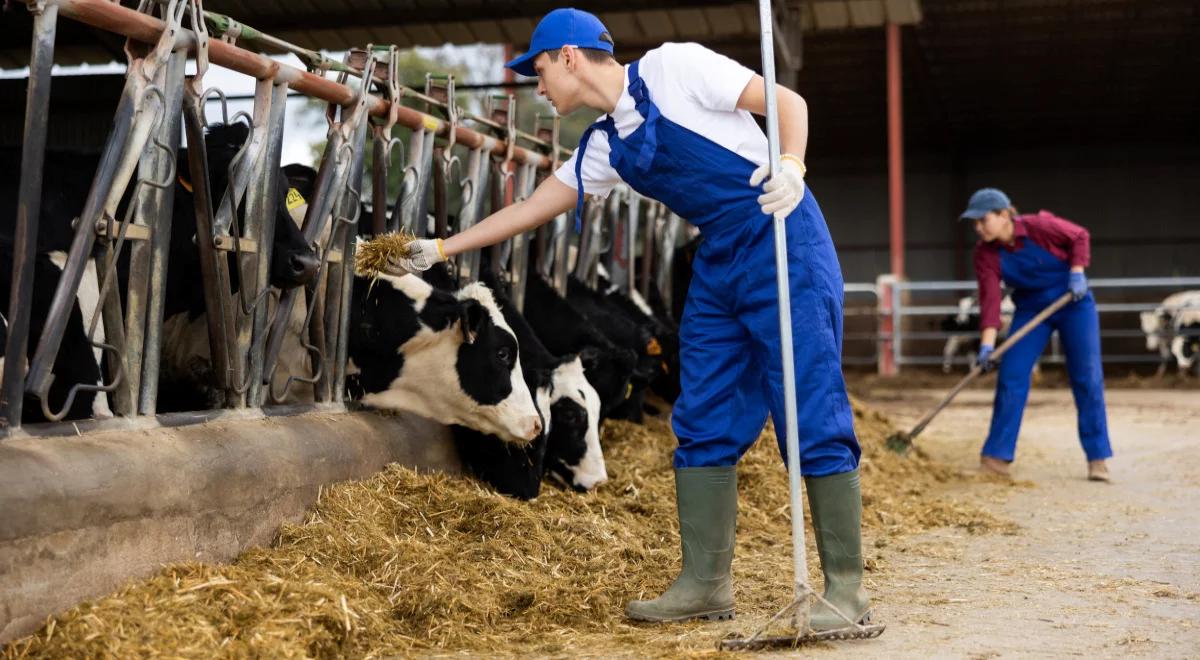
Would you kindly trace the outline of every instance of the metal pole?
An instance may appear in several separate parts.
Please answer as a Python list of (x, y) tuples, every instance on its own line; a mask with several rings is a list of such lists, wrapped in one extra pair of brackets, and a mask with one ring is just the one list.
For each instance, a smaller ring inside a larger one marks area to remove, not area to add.
[[(155, 224), (151, 234), (149, 266), (149, 282), (146, 298), (144, 343), (142, 347), (140, 380), (137, 394), (139, 414), (150, 415), (155, 414), (161, 355), (161, 333), (165, 302), (165, 292), (171, 235), (175, 186), (171, 176), (171, 184), (154, 192), (149, 216)], [(175, 171), (180, 138), (183, 86), (187, 52), (181, 49), (173, 52), (165, 68), (166, 84), (164, 91), (166, 103), (165, 114), (156, 139), (169, 147), (171, 153), (160, 162), (151, 176), (156, 180), (162, 180), (166, 173)]]
[[(118, 186), (122, 194), (130, 172), (119, 172), (126, 148), (135, 148), (139, 154), (144, 144), (129, 144), (137, 100), (142, 90), (133, 79), (127, 81), (115, 114), (113, 127), (98, 164), (94, 178), (69, 250), (66, 266), (53, 296), (47, 322), (26, 376), (26, 390), (39, 395), (47, 393), (51, 384), (52, 370), (72, 308), (76, 303), (76, 293), (84, 274), (85, 264), (96, 241), (96, 223), (101, 217), (109, 197)], [(90, 331), (91, 319), (85, 319), (85, 324)]]
[[(805, 632), (809, 629), (808, 578), (805, 550), (801, 468), (799, 454), (798, 429), (787, 252), (786, 217), (778, 213), (773, 217), (776, 262), (781, 350), (783, 363), (787, 459), (789, 476), (795, 596), (799, 602), (796, 611), (796, 625), (799, 632)], [(780, 170), (780, 138), (775, 73), (772, 7), (770, 0), (759, 0), (763, 76), (765, 87), (766, 117), (769, 165), (772, 175)]]
[(901, 57), (901, 39), (900, 26), (890, 22), (886, 27), (887, 59), (888, 137), (889, 224), (891, 272), (901, 281), (905, 276), (904, 213), (905, 201), (904, 186)]
[[(263, 213), (263, 220), (259, 228), (259, 240), (255, 276), (255, 292), (265, 291), (270, 285), (270, 268), (275, 230), (274, 211), (279, 195), (279, 185), (288, 186), (287, 182), (281, 180), (280, 163), (288, 89), (286, 83), (275, 82), (273, 86), (270, 117), (268, 124), (267, 146), (256, 178), (257, 184), (263, 191), (262, 201), (265, 207), (259, 211), (254, 206), (259, 198), (254, 195), (247, 200), (247, 215)], [(249, 365), (249, 387), (246, 397), (247, 405), (254, 407), (262, 404), (262, 379), (264, 364), (264, 354), (268, 324), (268, 306), (264, 305), (255, 309)]]
[(49, 5), (40, 11), (31, 7), (35, 14), (31, 51), (30, 71), (26, 105), (20, 182), (13, 250), (13, 275), (8, 314), (8, 332), (5, 353), (7, 357), (3, 371), (3, 389), (0, 395), (0, 413), (5, 417), (10, 428), (19, 428), (21, 424), (25, 379), (25, 359), (31, 318), (34, 270), (36, 256), (44, 160), (57, 20), (57, 6)]

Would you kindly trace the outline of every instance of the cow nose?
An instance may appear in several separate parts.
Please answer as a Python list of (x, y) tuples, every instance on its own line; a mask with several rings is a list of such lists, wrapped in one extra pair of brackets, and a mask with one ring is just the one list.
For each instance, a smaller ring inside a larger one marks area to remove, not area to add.
[(527, 429), (524, 438), (531, 442), (539, 437), (542, 432), (543, 426), (541, 416), (535, 415), (528, 418), (527, 419), (525, 428)]
[(320, 263), (315, 255), (304, 253), (297, 253), (291, 255), (288, 261), (290, 274), (295, 280), (301, 284), (309, 284), (315, 279)]

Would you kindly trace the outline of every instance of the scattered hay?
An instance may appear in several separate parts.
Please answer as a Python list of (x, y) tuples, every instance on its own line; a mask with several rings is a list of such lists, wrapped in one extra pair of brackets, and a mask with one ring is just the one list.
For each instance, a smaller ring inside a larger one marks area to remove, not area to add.
[[(519, 502), (491, 493), (471, 480), (392, 466), (370, 480), (340, 484), (326, 490), (304, 524), (284, 526), (272, 549), (252, 548), (231, 565), (180, 564), (50, 620), (44, 629), (5, 648), (5, 657), (131, 657), (170, 654), (183, 657), (371, 657), (448, 654), (675, 657), (713, 654), (716, 640), (729, 631), (745, 632), (746, 621), (768, 616), (791, 597), (787, 477), (770, 428), (739, 465), (740, 516), (735, 568), (740, 621), (722, 625), (635, 626), (623, 620), (623, 606), (629, 599), (656, 595), (674, 579), (679, 556), (671, 459), (674, 441), (666, 420), (650, 418), (645, 426), (609, 421), (603, 431), (611, 481), (587, 496), (546, 487), (534, 502)], [(938, 484), (959, 478), (950, 470), (919, 456), (899, 457), (883, 447), (884, 439), (895, 430), (885, 419), (855, 403), (856, 424), (863, 446), (865, 549), (889, 538), (949, 524), (979, 532), (1005, 526), (984, 511), (938, 497)], [(815, 585), (818, 581), (816, 556), (809, 556)], [(878, 570), (868, 552), (868, 570)]]

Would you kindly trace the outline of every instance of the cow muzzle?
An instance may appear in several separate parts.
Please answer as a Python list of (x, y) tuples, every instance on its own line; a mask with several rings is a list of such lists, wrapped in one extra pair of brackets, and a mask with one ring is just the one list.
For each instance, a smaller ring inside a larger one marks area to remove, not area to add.
[(308, 253), (294, 253), (288, 257), (287, 263), (288, 277), (294, 281), (297, 286), (310, 284), (315, 281), (320, 265), (320, 261), (316, 255)]
[(540, 415), (526, 416), (521, 422), (519, 436), (525, 443), (530, 443), (537, 439), (542, 434), (543, 428), (543, 423)]

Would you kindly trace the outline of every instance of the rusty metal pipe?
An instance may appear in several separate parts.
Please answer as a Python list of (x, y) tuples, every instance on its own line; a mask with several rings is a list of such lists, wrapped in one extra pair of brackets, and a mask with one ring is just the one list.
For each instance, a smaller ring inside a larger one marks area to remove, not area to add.
[[(261, 79), (269, 78), (288, 83), (290, 88), (307, 95), (344, 106), (354, 104), (357, 91), (343, 84), (276, 61), (270, 58), (215, 39), (209, 42), (209, 62)], [(161, 20), (105, 0), (52, 0), (51, 4), (57, 5), (64, 16), (107, 31), (150, 43), (157, 42), (164, 26)], [(448, 137), (449, 122), (402, 105), (398, 109), (398, 123), (411, 129), (428, 128), (440, 137)], [(492, 140), (490, 152), (503, 157), (507, 150), (504, 142), (460, 125), (455, 128), (455, 141), (471, 149), (483, 147), (488, 140)], [(521, 163), (534, 163), (540, 168), (551, 168), (552, 162), (550, 157), (529, 149), (515, 147), (513, 159)], [(368, 110), (371, 115), (386, 115), (392, 103), (373, 95), (367, 95)], [(178, 45), (194, 50), (196, 41), (191, 33), (178, 35)]]

